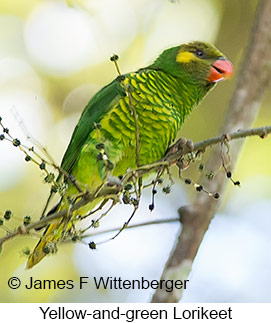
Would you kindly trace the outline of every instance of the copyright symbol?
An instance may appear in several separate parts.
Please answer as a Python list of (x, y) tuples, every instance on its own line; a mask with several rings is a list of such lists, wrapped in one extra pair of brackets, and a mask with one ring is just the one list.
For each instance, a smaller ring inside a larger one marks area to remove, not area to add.
[(16, 277), (12, 277), (8, 280), (8, 284), (9, 288), (14, 289), (16, 289), (20, 287), (21, 283), (20, 279)]

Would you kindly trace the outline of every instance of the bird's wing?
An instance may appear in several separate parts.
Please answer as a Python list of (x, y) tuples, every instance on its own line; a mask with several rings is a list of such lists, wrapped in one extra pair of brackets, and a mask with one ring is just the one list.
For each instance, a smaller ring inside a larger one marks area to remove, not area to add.
[[(85, 108), (77, 125), (72, 135), (70, 142), (62, 160), (61, 168), (69, 174), (71, 174), (74, 165), (79, 157), (82, 146), (84, 145), (93, 129), (94, 123), (99, 123), (103, 116), (109, 112), (115, 105), (121, 97), (125, 96), (125, 92), (120, 83), (116, 78), (109, 84), (103, 88), (92, 97)], [(45, 216), (49, 203), (55, 193), (51, 191), (43, 211), (41, 217)], [(58, 182), (62, 179), (62, 174), (60, 174), (56, 181)]]
[(62, 169), (70, 174), (74, 165), (78, 158), (82, 147), (87, 140), (89, 135), (94, 129), (94, 124), (99, 123), (103, 116), (107, 114), (115, 105), (119, 101), (120, 97), (125, 96), (125, 92), (118, 81), (114, 80), (108, 85), (103, 88), (97, 93), (94, 95), (85, 108), (71, 138), (69, 145), (63, 157), (61, 165)]

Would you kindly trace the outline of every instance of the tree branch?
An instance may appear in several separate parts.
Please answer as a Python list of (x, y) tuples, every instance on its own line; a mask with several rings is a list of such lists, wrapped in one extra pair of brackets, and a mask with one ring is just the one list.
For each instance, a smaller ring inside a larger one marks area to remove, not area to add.
[(271, 131), (271, 126), (262, 127), (245, 130), (238, 130), (234, 132), (230, 133), (225, 133), (216, 137), (211, 138), (194, 144), (192, 150), (190, 145), (185, 145), (183, 142), (183, 138), (180, 139), (180, 143), (178, 141), (170, 147), (169, 152), (163, 159), (170, 163), (174, 163), (180, 158), (190, 152), (195, 152), (204, 151), (208, 148), (224, 141), (229, 141), (233, 140), (240, 139), (252, 136), (259, 136), (264, 139)]
[[(226, 134), (239, 129), (250, 127), (256, 117), (265, 92), (270, 82), (271, 64), (271, 0), (260, 0), (258, 6), (257, 11), (249, 43), (244, 56), (236, 87), (231, 100), (228, 111), (222, 126), (221, 133)], [(182, 230), (179, 236), (175, 247), (164, 269), (161, 279), (186, 279), (191, 270), (192, 264), (205, 234), (213, 217), (219, 206), (218, 200), (208, 198), (207, 194), (199, 194), (190, 206), (181, 207), (178, 211), (181, 218), (182, 226)], [(163, 290), (157, 289), (150, 302), (178, 302), (181, 297), (181, 293), (178, 289), (171, 292)], [(199, 180), (208, 190), (213, 191), (223, 192), (225, 188), (226, 178), (222, 172), (219, 172), (214, 180), (208, 181), (203, 177)], [(210, 157), (206, 166), (209, 169), (217, 169), (221, 163), (220, 153), (218, 149), (214, 149)], [(231, 151), (232, 167), (234, 167), (243, 144), (243, 142), (237, 141), (231, 145)]]
[[(176, 217), (176, 218), (163, 219), (159, 220), (148, 221), (146, 222), (135, 224), (127, 226), (126, 229), (132, 229), (151, 225), (164, 224), (170, 223), (179, 222), (179, 218)], [(86, 234), (81, 237), (82, 239), (87, 238), (88, 238), (102, 234), (110, 233), (116, 231), (120, 231), (121, 229), (121, 227), (117, 227), (109, 229), (95, 232), (94, 232), (90, 234)]]
[[(246, 130), (241, 130), (225, 135), (225, 134), (199, 142), (192, 145), (186, 139), (182, 138), (169, 148), (168, 152), (164, 158), (148, 165), (144, 165), (134, 170), (129, 170), (118, 184), (109, 182), (100, 189), (96, 190), (100, 193), (95, 193), (91, 194), (87, 191), (82, 194), (79, 201), (74, 204), (69, 211), (66, 209), (61, 210), (54, 213), (26, 226), (22, 225), (10, 233), (0, 239), (0, 246), (7, 241), (14, 238), (19, 235), (28, 235), (30, 231), (44, 226), (51, 223), (55, 220), (66, 216), (68, 212), (71, 214), (85, 205), (101, 197), (105, 198), (110, 197), (116, 197), (122, 190), (125, 184), (130, 181), (135, 172), (140, 176), (145, 175), (159, 169), (162, 166), (167, 166), (175, 163), (178, 159), (191, 152), (203, 151), (207, 148), (216, 144), (223, 142), (225, 138), (229, 141), (243, 138), (251, 136), (258, 136), (265, 138), (267, 134), (271, 133), (271, 126), (268, 126)], [(110, 231), (114, 231), (117, 229), (110, 229)], [(135, 226), (129, 226), (130, 229)], [(93, 215), (93, 212), (89, 213)]]

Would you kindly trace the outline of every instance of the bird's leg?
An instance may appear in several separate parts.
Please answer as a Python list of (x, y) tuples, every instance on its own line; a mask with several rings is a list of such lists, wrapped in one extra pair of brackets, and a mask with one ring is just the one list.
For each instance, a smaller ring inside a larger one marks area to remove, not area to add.
[(193, 151), (194, 147), (193, 141), (189, 140), (185, 138), (179, 138), (176, 143), (169, 147), (167, 151), (163, 160), (168, 160), (170, 164), (170, 165), (175, 163), (176, 162), (176, 158), (173, 157), (178, 153), (179, 159), (184, 155), (188, 153)]

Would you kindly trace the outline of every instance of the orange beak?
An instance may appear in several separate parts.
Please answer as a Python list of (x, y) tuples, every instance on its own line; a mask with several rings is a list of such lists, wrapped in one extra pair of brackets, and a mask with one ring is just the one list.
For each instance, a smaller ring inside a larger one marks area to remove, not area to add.
[(232, 63), (228, 60), (223, 58), (216, 60), (212, 65), (208, 76), (207, 79), (209, 82), (214, 83), (231, 77), (233, 73), (233, 67)]

